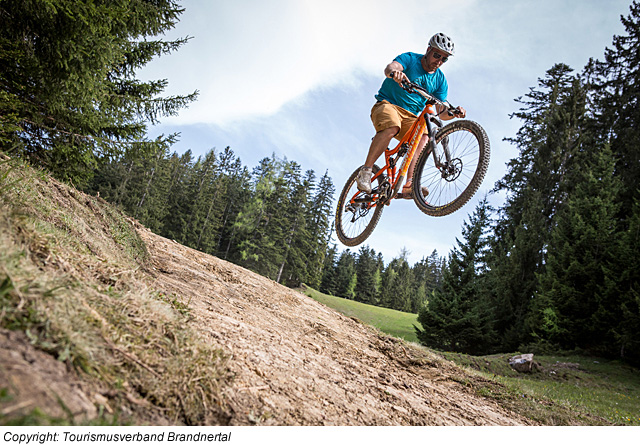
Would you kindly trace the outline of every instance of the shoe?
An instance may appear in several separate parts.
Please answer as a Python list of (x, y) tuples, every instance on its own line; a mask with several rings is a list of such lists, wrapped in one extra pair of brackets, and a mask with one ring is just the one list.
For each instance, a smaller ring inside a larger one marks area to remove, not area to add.
[[(407, 182), (403, 187), (401, 193), (398, 193), (397, 198), (402, 199), (413, 199), (413, 191), (412, 182)], [(423, 187), (421, 188), (423, 196), (423, 197), (427, 197), (429, 193), (429, 191), (427, 187)]]
[(372, 190), (371, 186), (372, 168), (362, 167), (359, 172), (356, 178), (357, 188), (361, 191), (365, 193), (370, 194)]

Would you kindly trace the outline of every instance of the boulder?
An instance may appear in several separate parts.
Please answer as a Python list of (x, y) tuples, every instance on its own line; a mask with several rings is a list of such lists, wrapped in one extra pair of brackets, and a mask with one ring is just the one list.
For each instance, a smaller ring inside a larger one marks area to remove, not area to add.
[(535, 366), (533, 360), (534, 354), (524, 354), (518, 355), (513, 357), (508, 360), (510, 366), (515, 370), (519, 372), (531, 372)]

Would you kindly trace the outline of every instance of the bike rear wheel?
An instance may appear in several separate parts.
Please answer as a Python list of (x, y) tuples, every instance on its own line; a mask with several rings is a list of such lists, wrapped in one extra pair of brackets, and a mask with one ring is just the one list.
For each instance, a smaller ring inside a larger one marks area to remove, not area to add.
[[(369, 237), (375, 228), (381, 216), (384, 206), (379, 204), (377, 205), (371, 201), (370, 197), (357, 189), (356, 178), (361, 168), (355, 170), (347, 181), (343, 189), (338, 201), (335, 220), (335, 226), (337, 237), (344, 245), (352, 247), (361, 243)], [(379, 167), (374, 165), (372, 169), (373, 176), (379, 171)], [(384, 180), (380, 176), (377, 180), (380, 186)]]
[[(413, 192), (414, 200), (421, 211), (431, 216), (443, 216), (455, 212), (468, 202), (480, 186), (488, 168), (490, 156), (490, 145), (488, 137), (484, 129), (474, 121), (462, 120), (450, 123), (438, 131), (436, 135), (437, 150), (441, 157), (441, 162), (445, 164), (440, 169), (435, 165), (434, 154), (425, 149), (421, 154), (416, 164), (413, 179)], [(449, 161), (443, 154), (445, 145), (448, 145)], [(421, 191), (423, 187), (428, 188), (429, 193), (425, 198)]]

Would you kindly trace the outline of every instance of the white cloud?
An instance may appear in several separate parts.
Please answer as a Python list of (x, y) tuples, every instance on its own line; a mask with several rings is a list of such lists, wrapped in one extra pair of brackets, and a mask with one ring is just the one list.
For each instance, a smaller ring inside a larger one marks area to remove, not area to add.
[[(427, 17), (439, 17), (450, 8), (422, 0), (362, 0), (246, 1), (185, 2), (186, 10), (176, 28), (167, 38), (189, 35), (194, 38), (176, 53), (154, 61), (140, 74), (149, 78), (169, 78), (168, 94), (184, 94), (197, 89), (200, 93), (200, 99), (177, 117), (165, 119), (165, 123), (211, 123), (222, 124), (252, 116), (273, 114), (284, 104), (319, 86), (353, 83), (352, 77), (357, 73), (381, 73), (385, 65), (400, 52), (406, 50), (423, 51), (435, 26), (428, 24)], [(471, 4), (473, 0), (460, 0), (455, 3), (461, 8)]]
[[(593, 0), (560, 4), (554, 0), (541, 0), (537, 2), (497, 0), (481, 2), (474, 0), (458, 0), (454, 2), (431, 2), (423, 0), (282, 0), (260, 1), (256, 0), (218, 1), (193, 0), (185, 2), (186, 11), (168, 38), (190, 35), (194, 38), (174, 54), (155, 60), (140, 73), (145, 78), (169, 78), (168, 94), (183, 94), (200, 90), (199, 100), (175, 117), (165, 119), (165, 123), (185, 124), (202, 123), (224, 124), (254, 116), (274, 114), (286, 103), (318, 87), (354, 83), (357, 75), (379, 75), (386, 64), (401, 51), (424, 51), (430, 34), (440, 31), (449, 34), (457, 44), (458, 56), (446, 68), (447, 76), (473, 75), (473, 67), (499, 66), (506, 78), (538, 77), (555, 62), (564, 61), (579, 69), (585, 63), (584, 46), (611, 36), (610, 27), (602, 25), (620, 13), (612, 8), (604, 10)], [(568, 18), (576, 18), (568, 29)], [(603, 47), (598, 43), (596, 50), (602, 51)]]
[[(163, 120), (162, 132), (182, 131), (189, 144), (178, 147), (200, 154), (214, 146), (229, 146), (251, 167), (257, 159), (276, 153), (322, 175), (327, 168), (339, 192), (350, 173), (363, 162), (373, 131), (368, 115), (386, 63), (403, 51), (423, 51), (431, 34), (442, 31), (450, 35), (456, 43), (457, 55), (443, 68), (450, 84), (450, 101), (467, 107), (469, 118), (480, 122), (490, 135), (493, 157), (481, 191), (486, 191), (505, 174), (505, 162), (518, 155), (515, 148), (501, 139), (515, 135), (520, 123), (507, 117), (519, 107), (512, 99), (527, 93), (553, 64), (563, 61), (579, 72), (590, 57), (600, 58), (613, 35), (623, 33), (618, 16), (628, 13), (629, 0), (587, 0), (564, 2), (553, 0), (459, 0), (448, 2), (421, 0), (281, 0), (257, 1), (185, 0), (186, 12), (168, 38), (190, 35), (195, 38), (177, 52), (153, 62), (141, 73), (148, 78), (168, 78), (168, 94), (185, 94), (197, 89), (202, 93), (197, 101), (177, 117)], [(436, 247), (441, 255), (446, 255), (460, 233), (460, 226), (479, 198), (480, 194), (457, 213), (443, 218), (428, 218), (408, 202), (391, 206), (367, 243), (389, 261), (405, 246), (411, 251), (411, 261), (417, 261)]]

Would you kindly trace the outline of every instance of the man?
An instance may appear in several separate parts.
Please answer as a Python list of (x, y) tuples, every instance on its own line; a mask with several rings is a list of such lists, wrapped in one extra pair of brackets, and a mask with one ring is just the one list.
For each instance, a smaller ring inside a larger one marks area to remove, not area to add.
[[(424, 107), (426, 100), (420, 95), (408, 93), (399, 86), (404, 82), (411, 81), (425, 88), (427, 92), (442, 101), (447, 101), (448, 85), (445, 77), (440, 68), (454, 53), (454, 45), (451, 39), (443, 33), (436, 33), (430, 40), (425, 55), (410, 52), (399, 55), (385, 69), (385, 80), (376, 96), (377, 102), (372, 108), (371, 119), (377, 132), (373, 139), (365, 162), (356, 179), (358, 189), (366, 193), (371, 193), (372, 168), (375, 162), (383, 153), (393, 138), (401, 139), (410, 128)], [(421, 139), (408, 171), (407, 180), (403, 188), (401, 197), (411, 199), (412, 176), (415, 163), (428, 140), (426, 133)], [(440, 106), (437, 110), (443, 120), (448, 120), (453, 118)], [(456, 116), (463, 118), (467, 115), (463, 107), (457, 107)], [(423, 187), (423, 194), (428, 194), (428, 190)]]

